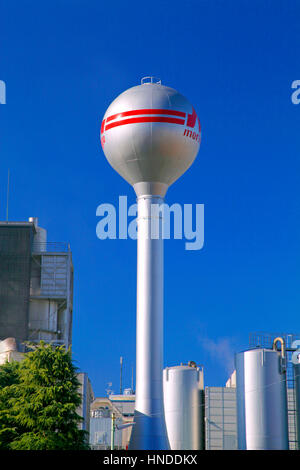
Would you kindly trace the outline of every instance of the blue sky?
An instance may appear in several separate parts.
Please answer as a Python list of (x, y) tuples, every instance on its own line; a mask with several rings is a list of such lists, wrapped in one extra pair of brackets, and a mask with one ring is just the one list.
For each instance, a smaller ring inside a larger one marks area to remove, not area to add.
[(37, 215), (41, 226), (48, 228), (48, 241), (70, 241), (75, 271), (74, 296), (73, 353), (78, 367), (89, 374), (96, 397), (104, 395), (109, 381), (115, 391), (119, 391), (119, 357), (124, 356), (124, 386), (130, 386), (135, 352), (136, 241), (131, 240), (99, 240), (96, 236), (96, 207), (102, 203), (118, 204), (118, 195), (127, 195), (129, 204), (136, 202), (133, 190), (108, 164), (102, 152), (99, 137), (101, 120), (110, 102), (124, 90), (139, 83), (142, 76), (151, 75), (161, 77), (162, 83), (178, 90), (192, 102), (202, 122), (202, 145), (197, 159), (189, 171), (169, 189), (166, 201), (170, 203), (205, 204), (205, 247), (199, 251), (185, 251), (183, 240), (165, 241), (165, 365), (169, 366), (193, 360), (205, 367), (205, 385), (223, 386), (232, 368), (233, 354), (247, 347), (249, 333), (256, 331), (299, 333), (300, 287), (300, 197), (299, 193), (300, 157), (300, 106), (291, 103), (292, 82), (300, 78), (299, 46), (300, 42), (299, 1), (257, 0), (226, 1), (214, 0), (101, 2), (89, 0), (33, 1), (0, 0), (0, 77), (7, 85), (7, 104), (0, 107), (0, 218), (5, 219), (7, 169), (11, 172), (10, 220), (23, 220)]

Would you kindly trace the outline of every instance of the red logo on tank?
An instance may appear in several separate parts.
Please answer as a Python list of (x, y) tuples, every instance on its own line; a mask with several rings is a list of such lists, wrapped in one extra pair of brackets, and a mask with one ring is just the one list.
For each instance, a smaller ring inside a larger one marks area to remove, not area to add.
[(201, 139), (201, 126), (200, 121), (193, 107), (193, 111), (192, 114), (188, 114), (187, 121), (187, 126), (193, 129), (195, 129), (194, 128), (196, 124), (196, 120), (198, 121), (199, 133), (196, 132), (189, 129), (185, 129), (183, 135), (193, 139), (200, 143)]

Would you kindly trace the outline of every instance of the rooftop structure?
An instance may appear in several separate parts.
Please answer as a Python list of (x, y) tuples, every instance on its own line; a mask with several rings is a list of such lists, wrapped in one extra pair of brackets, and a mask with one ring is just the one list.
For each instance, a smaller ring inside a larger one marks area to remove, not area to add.
[(97, 450), (103, 450), (110, 449), (112, 444), (112, 417), (114, 417), (115, 428), (114, 433), (114, 449), (127, 449), (132, 431), (132, 426), (129, 426), (133, 421), (135, 401), (135, 395), (129, 394), (125, 393), (121, 395), (109, 395), (109, 397), (99, 397), (94, 400), (91, 405), (90, 430), (90, 444), (92, 449)]

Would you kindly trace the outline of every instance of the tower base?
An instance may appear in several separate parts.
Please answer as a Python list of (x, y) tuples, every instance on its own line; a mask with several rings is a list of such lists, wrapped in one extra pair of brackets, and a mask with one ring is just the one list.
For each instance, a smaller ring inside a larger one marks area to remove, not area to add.
[(158, 417), (150, 417), (139, 412), (135, 410), (134, 416), (134, 420), (135, 424), (133, 426), (131, 437), (129, 445), (129, 450), (170, 450), (164, 418)]

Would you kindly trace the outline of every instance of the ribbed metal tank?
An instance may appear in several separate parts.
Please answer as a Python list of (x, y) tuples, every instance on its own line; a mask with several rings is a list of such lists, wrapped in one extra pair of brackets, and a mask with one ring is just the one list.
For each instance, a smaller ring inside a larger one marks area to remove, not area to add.
[(203, 388), (203, 370), (198, 367), (181, 365), (164, 369), (163, 375), (164, 397), (165, 418), (170, 446), (171, 450), (198, 450), (204, 448), (204, 435)]
[(269, 349), (257, 348), (259, 349), (248, 350), (235, 355), (237, 378), (237, 408), (238, 430), (238, 448), (241, 450), (288, 450), (288, 421), (287, 402), (286, 373), (283, 361), (278, 351)]
[(296, 419), (296, 423), (297, 447), (299, 451), (300, 449), (300, 363), (295, 363), (293, 364), (294, 376), (294, 385), (295, 401)]

